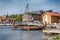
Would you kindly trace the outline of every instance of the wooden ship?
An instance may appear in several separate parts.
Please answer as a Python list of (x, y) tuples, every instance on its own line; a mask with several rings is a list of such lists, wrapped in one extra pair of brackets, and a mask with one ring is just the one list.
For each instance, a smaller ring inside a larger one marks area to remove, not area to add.
[(30, 30), (35, 30), (42, 29), (44, 27), (40, 25), (30, 24), (29, 25), (27, 24), (15, 25), (15, 21), (13, 21), (12, 25), (13, 23), (12, 28), (14, 30), (19, 28), (20, 29), (25, 29), (29, 31)]

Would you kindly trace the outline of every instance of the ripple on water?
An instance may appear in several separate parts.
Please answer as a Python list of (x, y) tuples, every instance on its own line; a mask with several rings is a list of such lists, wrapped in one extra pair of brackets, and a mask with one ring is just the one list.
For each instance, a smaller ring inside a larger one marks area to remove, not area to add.
[(40, 31), (30, 31), (18, 30), (13, 30), (12, 31), (11, 26), (6, 26), (8, 27), (4, 26), (1, 26), (0, 29), (0, 40), (42, 40), (42, 38), (44, 35), (44, 33)]

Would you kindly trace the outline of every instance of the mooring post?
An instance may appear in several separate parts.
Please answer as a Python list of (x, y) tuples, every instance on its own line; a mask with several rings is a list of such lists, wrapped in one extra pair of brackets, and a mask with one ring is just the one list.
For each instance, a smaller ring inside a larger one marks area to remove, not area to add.
[(12, 29), (15, 30), (15, 21), (13, 19), (12, 25)]
[(47, 22), (45, 22), (45, 29), (47, 29)]
[(29, 24), (27, 30), (30, 31), (30, 29)]

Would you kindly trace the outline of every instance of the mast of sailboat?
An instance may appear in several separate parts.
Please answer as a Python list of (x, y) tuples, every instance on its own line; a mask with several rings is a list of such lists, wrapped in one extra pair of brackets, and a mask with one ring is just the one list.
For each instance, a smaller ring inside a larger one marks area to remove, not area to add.
[[(21, 9), (21, 17), (22, 15), (22, 7)], [(21, 23), (22, 25), (22, 20)]]
[(29, 3), (27, 3), (25, 11), (25, 13), (29, 13)]

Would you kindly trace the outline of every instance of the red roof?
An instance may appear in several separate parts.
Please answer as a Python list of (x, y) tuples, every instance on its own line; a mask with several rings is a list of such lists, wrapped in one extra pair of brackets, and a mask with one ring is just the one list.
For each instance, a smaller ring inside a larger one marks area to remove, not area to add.
[(45, 12), (48, 14), (54, 16), (60, 16), (60, 14), (56, 12)]

